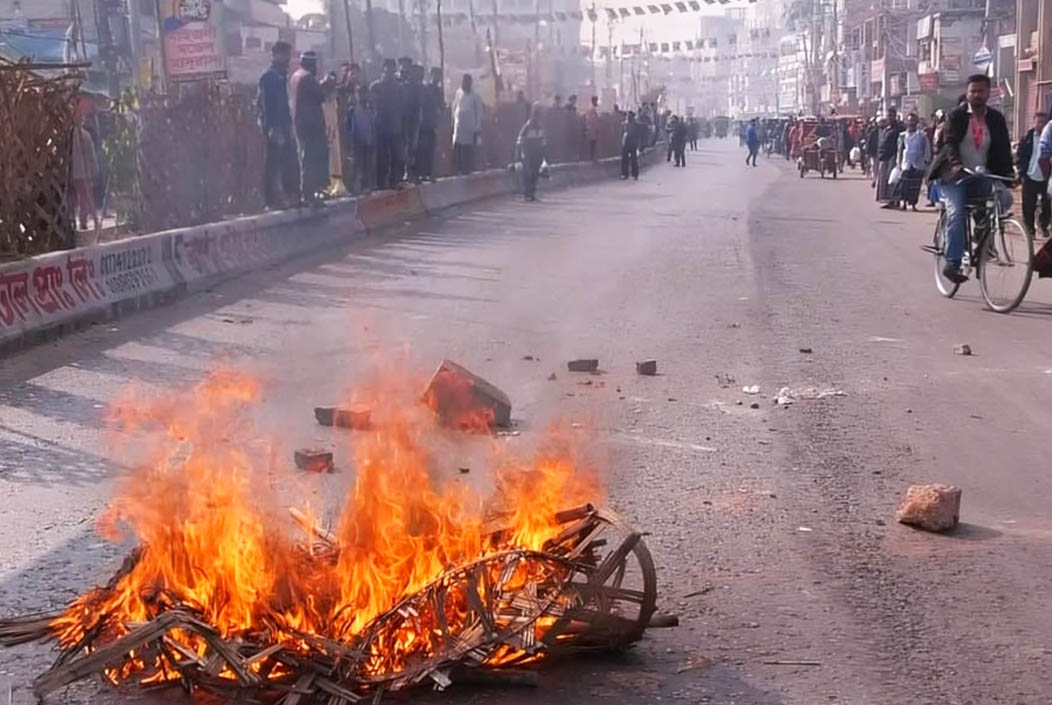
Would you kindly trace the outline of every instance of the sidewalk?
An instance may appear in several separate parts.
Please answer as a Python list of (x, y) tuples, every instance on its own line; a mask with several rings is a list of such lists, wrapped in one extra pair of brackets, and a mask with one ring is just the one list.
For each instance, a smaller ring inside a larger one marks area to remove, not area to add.
[[(91, 324), (155, 305), (249, 271), (438, 212), (447, 208), (520, 191), (516, 175), (503, 169), (478, 172), (465, 177), (451, 177), (398, 191), (383, 191), (359, 198), (335, 199), (322, 209), (292, 209), (236, 218), (215, 223), (107, 241), (99, 240), (76, 248), (0, 265), (0, 356), (43, 342)], [(554, 165), (545, 188), (562, 188), (616, 177), (620, 159), (612, 158), (597, 163), (583, 162)], [(657, 150), (651, 150), (640, 159), (647, 165), (656, 159)]]

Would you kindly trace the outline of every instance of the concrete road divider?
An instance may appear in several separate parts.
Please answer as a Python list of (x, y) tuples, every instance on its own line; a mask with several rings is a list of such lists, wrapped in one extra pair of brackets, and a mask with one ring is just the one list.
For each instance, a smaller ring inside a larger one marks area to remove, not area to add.
[[(203, 288), (225, 279), (326, 246), (347, 241), (367, 231), (374, 231), (436, 213), (448, 207), (521, 191), (518, 177), (505, 168), (445, 179), (396, 191), (379, 192), (357, 199), (337, 199), (321, 209), (297, 209), (237, 218), (217, 223), (143, 235), (116, 242), (92, 245), (0, 265), (0, 356), (67, 333), (90, 324), (161, 303), (186, 292)], [(619, 160), (609, 159), (600, 162), (553, 165), (551, 177), (541, 191), (611, 178), (617, 174)], [(654, 149), (642, 161), (647, 164), (653, 162)]]

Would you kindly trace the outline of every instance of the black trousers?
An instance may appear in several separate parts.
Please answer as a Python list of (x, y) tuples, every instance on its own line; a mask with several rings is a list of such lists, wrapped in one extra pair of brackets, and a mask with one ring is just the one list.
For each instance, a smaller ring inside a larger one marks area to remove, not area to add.
[(588, 139), (589, 151), (589, 159), (593, 162), (597, 161), (598, 151), (598, 145), (596, 139)]
[(758, 147), (756, 148), (748, 147), (749, 152), (746, 161), (746, 165), (750, 164), (750, 159), (753, 166), (756, 166), (756, 161), (758, 153)]
[[(1048, 181), (1035, 181), (1024, 175), (1022, 179), (1022, 209), (1024, 225), (1029, 232), (1033, 233), (1035, 229), (1035, 219), (1041, 228), (1049, 228), (1052, 217), (1052, 206), (1048, 192)], [(1040, 209), (1037, 207), (1040, 200)]]
[(638, 178), (638, 150), (631, 148), (623, 147), (621, 155), (621, 174), (623, 178), (628, 178), (630, 174), (634, 178)]
[(686, 163), (685, 156), (685, 145), (677, 145), (673, 148), (674, 158), (674, 166), (681, 167), (685, 167)]
[(270, 138), (266, 140), (264, 160), (264, 179), (263, 190), (265, 202), (268, 207), (276, 208), (297, 203), (300, 199), (300, 173), (297, 146), (291, 135), (291, 131), (287, 131), (281, 138)]
[(428, 179), (433, 177), (433, 171), (434, 155), (436, 144), (436, 132), (435, 128), (421, 127), (419, 131), (416, 154), (415, 173), (418, 178)]
[(474, 157), (475, 145), (461, 144), (454, 144), (453, 150), (454, 164), (456, 173), (462, 175), (471, 173), (474, 169)]
[(543, 160), (535, 158), (527, 158), (523, 160), (523, 170), (522, 174), (523, 180), (524, 196), (528, 199), (532, 199), (535, 197), (540, 174), (541, 165)]
[(398, 154), (400, 147), (401, 137), (400, 133), (390, 133), (378, 132), (376, 143), (376, 166), (377, 172), (376, 185), (377, 189), (390, 189), (395, 188), (401, 177), (403, 167)]

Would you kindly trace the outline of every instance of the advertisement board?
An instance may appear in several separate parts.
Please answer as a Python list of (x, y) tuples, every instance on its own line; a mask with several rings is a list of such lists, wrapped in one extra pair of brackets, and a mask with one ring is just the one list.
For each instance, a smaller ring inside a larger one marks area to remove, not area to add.
[(218, 9), (214, 0), (156, 0), (164, 38), (163, 44), (166, 75), (169, 81), (176, 82), (226, 78), (225, 60), (219, 49), (219, 34), (217, 24)]

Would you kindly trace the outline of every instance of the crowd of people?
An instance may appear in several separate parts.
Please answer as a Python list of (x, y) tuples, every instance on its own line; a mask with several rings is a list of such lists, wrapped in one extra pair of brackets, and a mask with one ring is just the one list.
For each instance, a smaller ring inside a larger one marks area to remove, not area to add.
[[(272, 64), (259, 81), (259, 122), (265, 138), (264, 196), (267, 207), (276, 208), (299, 204), (318, 205), (330, 179), (330, 159), (324, 105), (333, 92), (341, 92), (346, 111), (341, 137), (348, 141), (352, 164), (351, 191), (364, 194), (376, 189), (398, 189), (405, 183), (433, 180), (437, 133), (445, 104), (441, 72), (434, 67), (425, 83), (425, 68), (409, 58), (383, 60), (381, 77), (371, 83), (364, 81), (358, 64), (345, 64), (341, 78), (334, 71), (319, 79), (316, 55), (310, 51), (300, 54), (298, 68), (289, 75), (293, 49), (281, 40), (272, 47)], [(475, 169), (476, 151), (480, 140), (485, 106), (473, 87), (472, 77), (465, 73), (452, 103), (454, 164), (457, 173), (466, 174)]]
[(923, 192), (930, 206), (945, 205), (947, 218), (946, 277), (954, 281), (965, 281), (960, 268), (964, 251), (967, 205), (974, 198), (994, 196), (1007, 206), (1012, 200), (1010, 185), (1013, 181), (1020, 187), (1022, 224), (1031, 237), (1052, 238), (1052, 127), (1047, 110), (1035, 112), (1032, 125), (1019, 139), (1014, 148), (1005, 116), (988, 104), (991, 86), (988, 76), (979, 74), (969, 77), (966, 91), (951, 111), (937, 110), (925, 120), (913, 111), (902, 117), (893, 106), (882, 116), (866, 120), (829, 115), (812, 118), (753, 119), (739, 123), (739, 142), (748, 149), (747, 164), (754, 163), (759, 149), (782, 153), (786, 159), (802, 159), (804, 149), (833, 149), (841, 164), (858, 165), (869, 176), (875, 199), (882, 209), (916, 209)]

